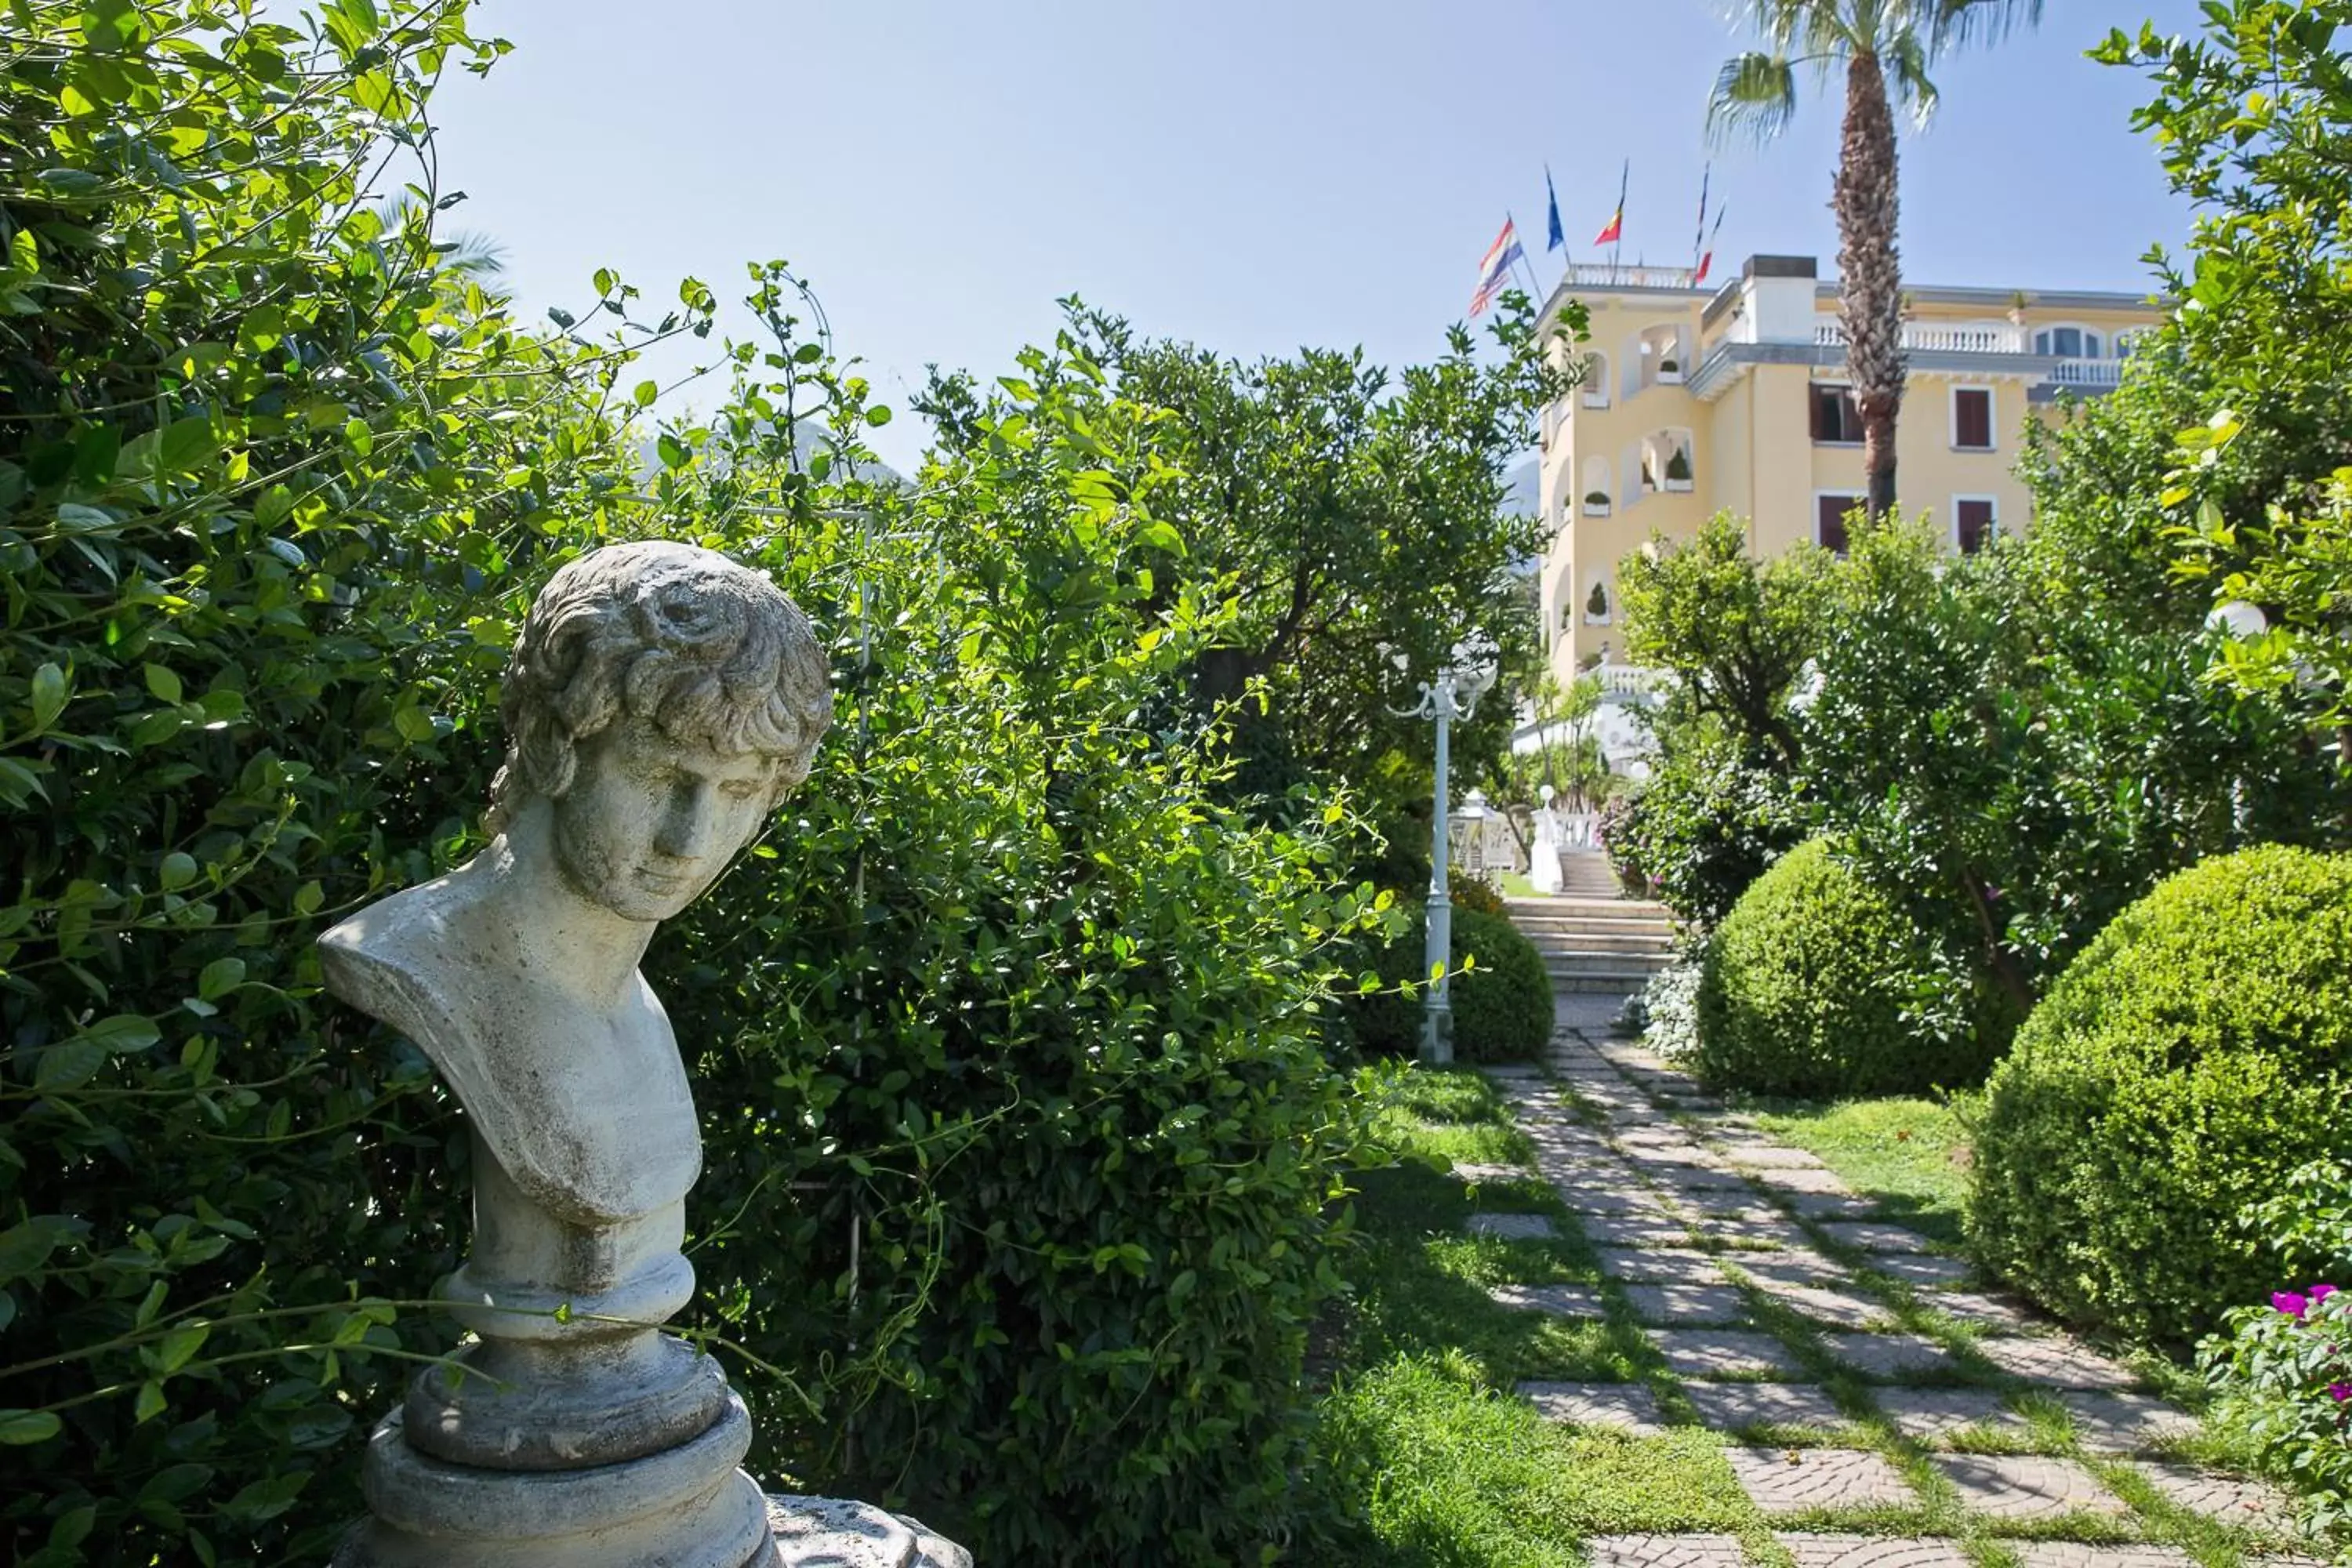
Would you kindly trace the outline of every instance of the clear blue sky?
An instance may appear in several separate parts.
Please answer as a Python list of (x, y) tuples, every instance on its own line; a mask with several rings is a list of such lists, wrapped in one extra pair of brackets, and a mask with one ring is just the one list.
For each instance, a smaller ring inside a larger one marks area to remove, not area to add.
[[(513, 288), (529, 307), (579, 303), (593, 268), (609, 264), (657, 297), (691, 273), (729, 295), (748, 259), (785, 257), (815, 282), (844, 349), (863, 356), (884, 399), (902, 405), (929, 362), (1004, 374), (1017, 348), (1054, 331), (1055, 297), (1075, 290), (1145, 329), (1247, 356), (1360, 342), (1381, 363), (1430, 357), (1465, 310), (1479, 258), (1509, 208), (1547, 288), (1559, 268), (1543, 251), (1543, 165), (1550, 163), (1574, 254), (1583, 260), (1615, 197), (1622, 159), (1634, 156), (1624, 258), (1687, 266), (1696, 226), (1706, 89), (1736, 39), (1713, 0), (1009, 0), (998, 5), (896, 0), (488, 0), (477, 21), (518, 46), (484, 80), (457, 79), (437, 100), (445, 182), (470, 195), (453, 217), (503, 242)], [(2137, 289), (2147, 247), (2186, 231), (2148, 143), (2127, 128), (2141, 79), (2081, 58), (2108, 25), (2190, 26), (2193, 0), (2053, 0), (2041, 33), (1940, 67), (1945, 108), (1930, 132), (1903, 143), (1906, 276), (1920, 283)], [(1773, 146), (1715, 153), (1716, 196), (1729, 205), (1718, 268), (1757, 250), (1835, 256), (1828, 198), (1839, 101), (1832, 89)], [(905, 467), (923, 437), (911, 419), (883, 431), (885, 455)]]

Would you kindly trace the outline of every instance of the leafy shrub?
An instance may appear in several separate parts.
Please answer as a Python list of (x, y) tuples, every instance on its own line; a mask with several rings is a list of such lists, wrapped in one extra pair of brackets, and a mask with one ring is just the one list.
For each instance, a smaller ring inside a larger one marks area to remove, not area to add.
[(1745, 893), (1708, 942), (1697, 996), (1698, 1042), (1694, 1063), (1709, 1082), (1761, 1093), (1814, 1097), (1906, 1093), (1972, 1080), (1987, 1068), (1968, 1005), (1952, 1005), (1949, 986), (1969, 994), (1967, 980), (1948, 980), (1930, 948), (1891, 903), (1836, 858), (1828, 841), (1816, 839), (1783, 857)]
[(1704, 942), (1680, 950), (1669, 966), (1652, 975), (1641, 991), (1629, 995), (1617, 1021), (1621, 1027), (1641, 1034), (1647, 1047), (1675, 1061), (1696, 1061), (1699, 1047), (1698, 996), (1705, 971), (1705, 946)]
[[(740, 385), (707, 426), (663, 429), (644, 475), (622, 348), (518, 324), (499, 298), (442, 266), (427, 223), (383, 219), (353, 175), (394, 142), (429, 151), (423, 99), (439, 69), (499, 53), (466, 35), (462, 0), (335, 5), (310, 36), (216, 0), (18, 11), (42, 39), (0, 60), (0, 114), (42, 167), (1, 198), (0, 563), (12, 597), (0, 651), (0, 1101), (1, 1556), (22, 1563), (322, 1562), (360, 1500), (362, 1428), (455, 1331), (423, 1301), (467, 1235), (463, 1124), (417, 1053), (321, 996), (311, 943), (321, 925), (478, 849), (500, 670), (518, 616), (544, 575), (584, 547), (646, 534), (692, 538), (766, 566), (824, 629), (848, 713), (777, 833), (654, 944), (646, 969), (676, 1021), (705, 1117), (705, 1173), (691, 1203), (701, 1291), (685, 1326), (713, 1334), (761, 1424), (756, 1468), (917, 1505), (994, 1561), (1185, 1563), (1257, 1561), (1286, 1531), (1304, 1452), (1299, 1371), (1364, 1106), (1319, 1059), (1335, 943), (1365, 928), (1370, 898), (1336, 884), (1352, 826), (1344, 801), (1283, 832), (1228, 807), (1229, 762), (1212, 724), (1150, 731), (1186, 661), (1223, 639), (1220, 609), (1177, 577), (1153, 421), (1105, 390), (1099, 365), (1041, 353), (985, 422), (985, 456), (940, 464), (919, 496), (860, 483), (858, 431), (888, 416), (792, 326), (782, 269), (755, 268), (751, 309), (772, 337), (729, 356), (777, 375)], [(710, 291), (688, 281), (674, 317), (627, 341), (708, 330)], [(596, 313), (627, 317), (635, 291), (600, 277)]]
[[(1453, 967), (1448, 991), (1457, 1058), (1470, 1063), (1539, 1059), (1549, 1044), (1557, 1015), (1549, 973), (1532, 943), (1504, 918), (1458, 907), (1451, 914)], [(1398, 986), (1425, 981), (1426, 916), (1417, 911), (1408, 931), (1379, 952), (1373, 966), (1385, 989), (1350, 1003), (1349, 1015), (1357, 1044), (1370, 1054), (1388, 1056), (1411, 1055), (1419, 1047), (1426, 1002), (1422, 994), (1401, 994)]]
[(2296, 1269), (2288, 1279), (2326, 1276), (2301, 1288), (2273, 1292), (2267, 1306), (2239, 1306), (2229, 1314), (2227, 1333), (2202, 1342), (2199, 1358), (2220, 1397), (2221, 1418), (2254, 1441), (2268, 1469), (2304, 1494), (2306, 1522), (2315, 1532), (2336, 1531), (2352, 1523), (2352, 1295), (2331, 1281), (2352, 1278), (2352, 1165), (2317, 1161), (2289, 1176), (2284, 1192), (2249, 1211), (2250, 1227)]
[(1804, 820), (1784, 780), (1765, 769), (1743, 764), (1723, 747), (1706, 747), (1662, 757), (1652, 777), (1609, 831), (1608, 848), (1622, 877), (1629, 870), (1683, 921), (1705, 928), (1717, 923), (1771, 863), (1804, 839)]
[(1504, 918), (1507, 911), (1503, 894), (1494, 884), (1483, 878), (1449, 866), (1448, 881), (1449, 899), (1455, 910), (1466, 910), (1497, 918)]
[(2352, 1076), (2352, 858), (2268, 846), (2207, 861), (2170, 879), (2124, 912), (2077, 957), (2031, 1016), (1991, 1081), (1979, 1137), (1969, 1225), (1984, 1260), (2060, 1315), (2180, 1349), (2219, 1324), (2231, 1307), (2264, 1298), (2284, 1272), (2274, 1248), (2225, 1223), (2306, 1161), (2352, 1152), (2342, 1110)]

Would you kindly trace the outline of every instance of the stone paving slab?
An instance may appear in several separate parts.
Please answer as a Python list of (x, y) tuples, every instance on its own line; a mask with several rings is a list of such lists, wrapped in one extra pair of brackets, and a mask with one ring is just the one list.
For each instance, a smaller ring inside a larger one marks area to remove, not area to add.
[(1625, 1286), (1624, 1294), (1638, 1320), (1648, 1324), (1723, 1324), (1742, 1321), (1749, 1315), (1744, 1293), (1729, 1285), (1635, 1284)]
[(1535, 1173), (1518, 1166), (1479, 1163), (1454, 1163), (1452, 1171), (1453, 1175), (1466, 1183), (1484, 1184), (1537, 1180)]
[(1769, 1219), (1733, 1219), (1715, 1217), (1700, 1221), (1698, 1228), (1706, 1237), (1727, 1246), (1744, 1249), (1789, 1250), (1811, 1247), (1812, 1237), (1800, 1226), (1778, 1216)]
[(2036, 1382), (2064, 1389), (2119, 1392), (2136, 1387), (2138, 1378), (2127, 1368), (2111, 1361), (2070, 1339), (2058, 1337), (1986, 1337), (1975, 1341), (1974, 1349), (2005, 1372)]
[(2129, 1506), (2107, 1489), (2087, 1468), (2068, 1459), (2033, 1457), (1975, 1455), (1939, 1455), (1929, 1461), (1956, 1488), (1968, 1509), (1988, 1517), (2011, 1521), (2049, 1520), (2078, 1512), (2121, 1516), (2131, 1513)]
[[(1870, 1257), (1867, 1266), (1904, 1283), (1919, 1288), (1937, 1288), (1969, 1284), (1975, 1278), (1974, 1270), (1964, 1259), (1936, 1254), (1878, 1252)], [(1948, 1300), (1937, 1300), (1928, 1303), (1953, 1310)]]
[(1686, 1376), (1722, 1378), (1776, 1374), (1801, 1378), (1802, 1368), (1779, 1339), (1768, 1333), (1716, 1329), (1658, 1329), (1648, 1331), (1672, 1369)]
[(1544, 1215), (1481, 1213), (1470, 1215), (1465, 1225), (1470, 1234), (1516, 1240), (1554, 1238), (1558, 1234), (1550, 1218)]
[(1689, 1237), (1683, 1225), (1660, 1218), (1647, 1218), (1637, 1215), (1589, 1215), (1580, 1221), (1584, 1237), (1598, 1247), (1652, 1248), (1677, 1248), (1688, 1246)]
[(1496, 1080), (1517, 1080), (1538, 1079), (1542, 1077), (1540, 1069), (1533, 1064), (1521, 1063), (1483, 1065), (1477, 1070), (1489, 1079)]
[(1840, 1244), (1872, 1253), (1922, 1253), (1930, 1246), (1927, 1239), (1916, 1232), (1899, 1226), (1872, 1221), (1825, 1222), (1821, 1227), (1823, 1234)]
[[(1921, 1292), (1916, 1299), (1919, 1304), (1943, 1313), (1962, 1323), (1977, 1327), (2003, 1329), (2017, 1331), (2036, 1328), (2038, 1321), (2023, 1306), (2002, 1298), (1974, 1292), (1947, 1290)], [(1952, 1261), (1948, 1259), (1934, 1259), (1937, 1262)]]
[(1746, 1179), (1726, 1168), (1683, 1163), (1644, 1163), (1640, 1167), (1643, 1174), (1678, 1192), (1727, 1191), (1749, 1191)]
[(1742, 1383), (1689, 1383), (1681, 1390), (1708, 1428), (1727, 1432), (1769, 1425), (1835, 1430), (1853, 1425), (1829, 1394), (1816, 1384)]
[(1969, 1568), (1970, 1559), (1958, 1544), (1949, 1541), (1924, 1539), (1893, 1539), (1871, 1536), (1785, 1533), (1777, 1538), (1790, 1552), (1799, 1568)]
[(1634, 1248), (1599, 1247), (1594, 1250), (1601, 1271), (1613, 1278), (1630, 1281), (1702, 1285), (1721, 1285), (1727, 1278), (1712, 1255), (1683, 1247), (1658, 1248)]
[(1943, 1440), (1966, 1428), (1979, 1427), (2015, 1436), (2030, 1435), (2032, 1426), (2026, 1418), (2009, 1409), (2000, 1394), (1987, 1390), (1930, 1390), (1889, 1388), (1873, 1391), (1877, 1405), (1907, 1436), (1927, 1440)]
[(1822, 1162), (1809, 1152), (1783, 1146), (1741, 1142), (1727, 1142), (1723, 1151), (1735, 1166), (1759, 1171), (1780, 1170), (1826, 1170)]
[(1779, 1303), (1793, 1310), (1816, 1322), (1847, 1330), (1867, 1330), (1891, 1325), (1894, 1320), (1883, 1304), (1854, 1292), (1759, 1279), (1758, 1288)]
[(1738, 1258), (1738, 1266), (1760, 1282), (1790, 1285), (1848, 1285), (1853, 1277), (1846, 1266), (1808, 1247), (1786, 1249), (1764, 1256)]
[(1683, 1194), (1681, 1201), (1687, 1206), (1704, 1214), (1728, 1219), (1775, 1222), (1783, 1219), (1781, 1214), (1762, 1200), (1751, 1188), (1697, 1188)]
[(1874, 1199), (1832, 1194), (1793, 1193), (1780, 1195), (1782, 1203), (1799, 1217), (1821, 1221), (1867, 1221), (1884, 1217), (1882, 1206)]
[(2023, 1568), (2193, 1568), (2193, 1560), (2179, 1548), (2156, 1545), (2116, 1546), (2094, 1546), (2070, 1542), (2015, 1542), (2011, 1546)]
[(1770, 1187), (1788, 1194), (1850, 1195), (1852, 1190), (1843, 1179), (1827, 1168), (1812, 1167), (1761, 1169), (1758, 1172), (1755, 1179)]
[(1594, 1287), (1560, 1284), (1542, 1285), (1504, 1284), (1488, 1287), (1488, 1296), (1499, 1304), (1516, 1310), (1538, 1311), (1557, 1318), (1598, 1319), (1606, 1317), (1605, 1297)]
[(2199, 1430), (2197, 1419), (2152, 1397), (2132, 1394), (2070, 1393), (2055, 1396), (2071, 1415), (2077, 1438), (2086, 1448), (2120, 1453), (2144, 1447), (2161, 1439), (2189, 1435)]
[(1629, 1535), (1593, 1537), (1584, 1543), (1591, 1568), (1743, 1568), (1746, 1559), (1738, 1537), (1717, 1534), (1688, 1534), (1685, 1535)]
[(1830, 1448), (1773, 1449), (1733, 1447), (1725, 1453), (1739, 1483), (1760, 1510), (1769, 1514), (1794, 1513), (1818, 1509), (1912, 1504), (1919, 1500), (1895, 1466), (1877, 1453)]
[(1582, 1180), (1567, 1180), (1554, 1184), (1564, 1205), (1583, 1215), (1636, 1216), (1658, 1223), (1671, 1222), (1675, 1215), (1663, 1200), (1644, 1188), (1629, 1184), (1599, 1184)]
[(1619, 1428), (1639, 1436), (1655, 1436), (1664, 1431), (1655, 1395), (1644, 1385), (1622, 1384), (1578, 1384), (1527, 1382), (1519, 1384), (1517, 1393), (1529, 1401), (1545, 1419), (1568, 1425)]
[(2191, 1466), (2140, 1462), (2130, 1467), (2163, 1496), (2179, 1506), (2203, 1516), (2242, 1528), (2280, 1531), (2293, 1528), (2293, 1504), (2284, 1493), (2262, 1482), (2216, 1474)]
[(1940, 1344), (1916, 1335), (1895, 1333), (1842, 1332), (1823, 1335), (1823, 1342), (1839, 1360), (1873, 1378), (1892, 1379), (1916, 1373), (1951, 1371), (1958, 1365)]

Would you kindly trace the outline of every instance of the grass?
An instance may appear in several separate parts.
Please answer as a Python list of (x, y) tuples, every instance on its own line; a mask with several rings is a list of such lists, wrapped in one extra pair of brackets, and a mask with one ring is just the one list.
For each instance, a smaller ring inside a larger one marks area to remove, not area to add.
[(1977, 1097), (1963, 1094), (1944, 1101), (1903, 1098), (1818, 1103), (1756, 1100), (1740, 1105), (1768, 1135), (1816, 1155), (1858, 1194), (1876, 1199), (1895, 1221), (1943, 1243), (1957, 1245), (1961, 1240), (1961, 1215), (1971, 1145), (1968, 1127)]
[[(1839, 1443), (1881, 1452), (1917, 1488), (1918, 1500), (1894, 1507), (1828, 1510), (1769, 1522), (1737, 1483), (1721, 1436), (1688, 1424), (1697, 1415), (1554, 1191), (1532, 1173), (1532, 1148), (1492, 1085), (1473, 1071), (1408, 1073), (1385, 1121), (1395, 1164), (1364, 1173), (1357, 1201), (1362, 1244), (1348, 1261), (1349, 1308), (1324, 1340), (1332, 1347), (1318, 1424), (1320, 1490), (1328, 1501), (1313, 1548), (1288, 1559), (1321, 1568), (1577, 1568), (1591, 1536), (1617, 1533), (1720, 1531), (1739, 1537), (1757, 1563), (1788, 1568), (1773, 1531), (1800, 1528), (1876, 1534), (1934, 1534), (1953, 1540), (1978, 1568), (2014, 1568), (2013, 1542), (2063, 1534), (2083, 1540), (2152, 1539), (2185, 1546), (2200, 1568), (2241, 1568), (2256, 1539), (2170, 1507), (2125, 1467), (2083, 1453), (2062, 1410), (2041, 1408), (2023, 1384), (1973, 1352), (1978, 1331), (1925, 1309), (1926, 1294), (1876, 1272), (1859, 1281), (1903, 1329), (1944, 1345), (1958, 1364), (1927, 1382), (2002, 1392), (2041, 1423), (2034, 1438), (1989, 1431), (1964, 1447), (1996, 1452), (2037, 1448), (2085, 1458), (2140, 1510), (2135, 1521), (1997, 1521), (1967, 1511), (1920, 1445), (1872, 1406), (1869, 1382), (1832, 1357), (1820, 1330), (1746, 1279), (1738, 1252), (1720, 1252), (1757, 1327), (1774, 1334), (1840, 1408)], [(1824, 1106), (1778, 1102), (1746, 1107), (1771, 1136), (1813, 1152), (1859, 1191), (1874, 1194), (1915, 1227), (1955, 1239), (1966, 1167), (1965, 1105), (1887, 1100)], [(1645, 1384), (1658, 1398), (1669, 1428), (1650, 1437), (1557, 1426), (1513, 1394), (1521, 1380)], [(1497, 1305), (1487, 1287), (1503, 1283), (1581, 1286), (1601, 1297), (1603, 1320), (1558, 1319)], [(1475, 1212), (1547, 1214), (1559, 1237), (1511, 1241), (1465, 1234), (1465, 1221)], [(1466, 1184), (1444, 1165), (1466, 1161), (1528, 1168), (1528, 1178)], [(1748, 1437), (1787, 1448), (1818, 1445), (1827, 1431), (1777, 1427)], [(1866, 1269), (1872, 1261), (1806, 1224), (1822, 1250)], [(2179, 1457), (2227, 1463), (2237, 1457), (2200, 1451), (2208, 1440), (2192, 1440)]]

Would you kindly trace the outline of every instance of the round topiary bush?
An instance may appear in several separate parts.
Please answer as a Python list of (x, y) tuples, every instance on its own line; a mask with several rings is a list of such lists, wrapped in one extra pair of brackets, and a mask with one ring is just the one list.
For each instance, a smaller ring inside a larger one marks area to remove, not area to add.
[(2308, 1160), (2352, 1155), (2346, 1095), (2352, 1090), (2352, 858), (2270, 846), (2206, 861), (2170, 879), (2121, 914), (2074, 961), (2030, 1017), (1991, 1082), (1979, 1136), (1968, 1224), (1981, 1258), (2063, 1318), (2115, 1328), (2145, 1342), (2181, 1348), (2219, 1325), (2227, 1308), (2261, 1300), (2284, 1282), (2262, 1242), (2236, 1224), (2240, 1213)]
[(1971, 1009), (1921, 1005), (1965, 981), (1940, 982), (1929, 944), (1893, 904), (1833, 856), (1827, 840), (1815, 839), (1781, 857), (1741, 895), (1707, 945), (1698, 993), (1697, 1070), (1709, 1083), (1761, 1093), (1810, 1097), (1913, 1092), (1979, 1079), (1990, 1063), (1969, 1019), (1941, 1016)]
[[(1531, 942), (1504, 918), (1456, 905), (1450, 916), (1454, 973), (1449, 987), (1456, 1058), (1468, 1063), (1537, 1059), (1542, 1055), (1554, 1027), (1555, 1008), (1549, 973)], [(1425, 918), (1416, 918), (1402, 937), (1380, 952), (1374, 966), (1387, 990), (1355, 1001), (1349, 1009), (1358, 1046), (1369, 1054), (1404, 1056), (1417, 1051), (1424, 1016), (1424, 996), (1403, 997), (1392, 989), (1403, 982), (1426, 980), (1423, 965), (1426, 938)], [(1466, 956), (1475, 961), (1467, 971), (1461, 969)]]

